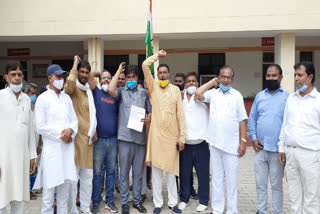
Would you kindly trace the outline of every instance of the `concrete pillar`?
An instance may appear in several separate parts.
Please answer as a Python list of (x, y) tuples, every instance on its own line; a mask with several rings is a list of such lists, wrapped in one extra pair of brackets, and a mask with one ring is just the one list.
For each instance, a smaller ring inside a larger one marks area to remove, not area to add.
[(275, 63), (279, 64), (282, 67), (283, 73), (282, 87), (286, 90), (291, 93), (295, 91), (294, 76), (294, 71), (293, 67), (295, 63), (295, 33), (281, 33), (275, 37)]
[[(154, 54), (158, 52), (159, 50), (159, 38), (158, 36), (154, 36), (153, 39), (153, 52)], [(158, 80), (157, 71), (157, 69), (159, 65), (159, 61), (158, 61), (154, 63), (154, 76), (155, 80)]]
[(318, 50), (317, 50), (313, 52), (313, 61), (315, 68), (315, 85), (318, 90), (319, 90), (320, 86), (320, 78), (319, 80), (320, 76), (320, 51)]
[(96, 70), (100, 72), (103, 70), (104, 64), (104, 43), (102, 39), (98, 38), (89, 38), (88, 41), (88, 60), (91, 66), (92, 70)]
[(136, 65), (138, 65), (138, 54), (129, 54), (129, 64)]

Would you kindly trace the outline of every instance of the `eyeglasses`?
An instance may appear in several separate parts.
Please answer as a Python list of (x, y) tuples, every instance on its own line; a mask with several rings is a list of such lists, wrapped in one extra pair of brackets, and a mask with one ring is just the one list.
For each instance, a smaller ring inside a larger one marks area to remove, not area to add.
[(108, 79), (108, 80), (112, 78), (108, 76), (105, 76), (101, 78), (104, 79), (102, 80)]
[(232, 76), (219, 76), (221, 79), (230, 81), (234, 78)]

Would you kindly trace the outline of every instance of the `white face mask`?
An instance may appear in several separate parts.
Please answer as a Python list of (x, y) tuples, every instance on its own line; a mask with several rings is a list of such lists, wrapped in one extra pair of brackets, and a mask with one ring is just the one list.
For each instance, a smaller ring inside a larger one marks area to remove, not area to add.
[(193, 95), (196, 91), (197, 88), (195, 86), (191, 86), (186, 89), (188, 94)]
[(107, 92), (108, 88), (108, 84), (106, 83), (101, 86), (103, 91)]
[(54, 80), (53, 85), (53, 86), (59, 90), (61, 90), (63, 88), (64, 80), (65, 79), (60, 79), (62, 80)]
[(10, 83), (9, 88), (15, 93), (19, 93), (21, 90), (23, 86), (23, 83), (21, 83), (18, 85), (17, 85)]

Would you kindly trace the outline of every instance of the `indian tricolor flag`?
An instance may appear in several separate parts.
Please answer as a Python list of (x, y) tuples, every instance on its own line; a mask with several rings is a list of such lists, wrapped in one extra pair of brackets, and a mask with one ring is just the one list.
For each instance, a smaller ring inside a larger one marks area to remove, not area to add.
[[(152, 22), (152, 0), (148, 0), (148, 8), (147, 25), (147, 31), (145, 40), (146, 46), (146, 52), (147, 57), (149, 57), (153, 55), (153, 39)], [(154, 66), (152, 65), (151, 64), (150, 69), (153, 75), (154, 73)]]

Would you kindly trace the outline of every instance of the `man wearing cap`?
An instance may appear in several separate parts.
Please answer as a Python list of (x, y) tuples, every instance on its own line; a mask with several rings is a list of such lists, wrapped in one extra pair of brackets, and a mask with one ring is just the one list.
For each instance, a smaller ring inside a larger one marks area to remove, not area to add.
[(78, 120), (75, 113), (70, 96), (61, 91), (64, 84), (63, 76), (64, 72), (59, 65), (53, 64), (47, 68), (47, 74), (49, 82), (49, 89), (43, 93), (38, 97), (35, 108), (36, 128), (39, 134), (42, 135), (43, 143), (43, 147), (39, 172), (34, 186), (34, 190), (43, 187), (42, 204), (41, 214), (53, 214), (53, 209), (52, 205), (54, 200), (54, 195), (55, 189), (57, 194), (57, 213), (67, 213), (67, 207), (71, 184), (77, 180), (75, 163), (74, 158), (75, 149), (74, 146), (74, 139), (78, 130)]

